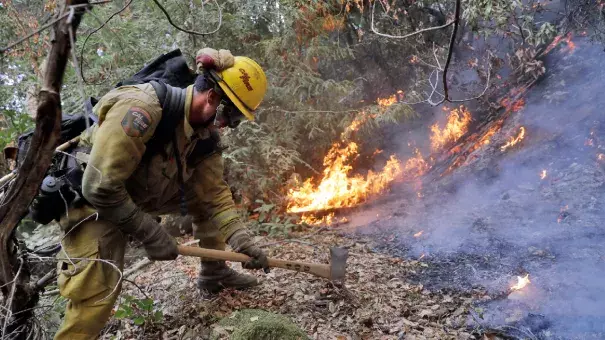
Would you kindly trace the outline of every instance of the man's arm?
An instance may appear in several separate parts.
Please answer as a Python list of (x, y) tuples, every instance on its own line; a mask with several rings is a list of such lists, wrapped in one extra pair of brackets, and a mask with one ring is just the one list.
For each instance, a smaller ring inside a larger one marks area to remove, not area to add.
[(244, 264), (244, 268), (253, 269), (263, 268), (268, 271), (268, 264), (266, 255), (256, 246), (252, 240), (252, 235), (243, 223), (240, 218), (235, 207), (230, 189), (223, 177), (224, 169), (223, 159), (220, 153), (215, 153), (204, 160), (195, 168), (195, 185), (194, 189), (198, 198), (202, 204), (201, 208), (206, 210), (211, 220), (219, 229), (223, 238), (236, 252), (240, 252), (248, 255), (254, 258), (254, 260)]
[(161, 118), (161, 110), (138, 99), (121, 99), (108, 109), (104, 108), (105, 103), (101, 103), (99, 108), (100, 124), (95, 134), (89, 162), (84, 173), (82, 190), (85, 199), (97, 209), (99, 217), (114, 223), (124, 232), (132, 235), (143, 243), (151, 259), (174, 259), (178, 255), (176, 251), (176, 241), (168, 235), (152, 217), (142, 211), (132, 200), (125, 187), (125, 182), (137, 168), (146, 149), (145, 144), (152, 136)]

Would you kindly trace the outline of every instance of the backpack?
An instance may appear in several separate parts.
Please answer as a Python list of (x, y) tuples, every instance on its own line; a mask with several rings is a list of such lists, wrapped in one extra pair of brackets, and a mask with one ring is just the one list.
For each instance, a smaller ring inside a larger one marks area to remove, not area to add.
[[(176, 137), (175, 131), (180, 122), (184, 117), (184, 99), (182, 95), (182, 89), (194, 83), (197, 74), (190, 70), (185, 59), (180, 50), (176, 49), (160, 56), (131, 77), (116, 84), (115, 88), (122, 86), (149, 83), (153, 86), (162, 107), (162, 117), (156, 129), (153, 137), (146, 143), (147, 149), (142, 159), (148, 158), (164, 150), (166, 145)], [(40, 192), (30, 207), (31, 216), (34, 221), (45, 225), (54, 219), (58, 220), (65, 211), (67, 206), (77, 197), (83, 198), (81, 189), (83, 170), (74, 159), (74, 157), (63, 153), (56, 153), (53, 158), (41, 187)], [(64, 143), (80, 135), (87, 128), (86, 115), (62, 116), (59, 145)], [(187, 161), (189, 166), (195, 166), (196, 162), (208, 155), (218, 150), (220, 139), (218, 133), (213, 133), (211, 137), (207, 143), (197, 143)], [(16, 169), (21, 165), (27, 151), (33, 135), (33, 129), (17, 137), (17, 151), (9, 152), (5, 151), (5, 158), (14, 160)], [(86, 101), (85, 106), (90, 126), (98, 121), (93, 112), (93, 108), (98, 102), (97, 98), (91, 97)], [(182, 165), (177, 161), (181, 190), (183, 192)], [(185, 215), (184, 197), (182, 192), (182, 199), (181, 214)], [(177, 159), (181, 159), (174, 143)], [(77, 147), (70, 151), (75, 154)]]

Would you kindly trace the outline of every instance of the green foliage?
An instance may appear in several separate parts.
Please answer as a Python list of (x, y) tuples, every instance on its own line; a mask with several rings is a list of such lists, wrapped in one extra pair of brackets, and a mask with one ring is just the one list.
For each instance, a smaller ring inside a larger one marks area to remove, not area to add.
[[(362, 146), (362, 152), (371, 153), (377, 147), (375, 133), (383, 126), (407, 121), (418, 116), (409, 105), (398, 104), (385, 108), (375, 104), (377, 99), (387, 97), (400, 90), (407, 94), (404, 99), (412, 101), (424, 97), (431, 68), (408, 62), (413, 55), (430, 62), (434, 57), (434, 45), (438, 60), (445, 60), (450, 30), (437, 30), (402, 40), (385, 38), (374, 34), (369, 27), (373, 19), (376, 31), (397, 35), (442, 24), (451, 19), (454, 2), (444, 3), (434, 0), (418, 2), (401, 1), (377, 2), (373, 13), (368, 2), (356, 1), (231, 0), (221, 1), (222, 19), (214, 2), (165, 0), (161, 1), (174, 21), (184, 28), (201, 32), (211, 32), (221, 23), (219, 32), (201, 37), (182, 33), (169, 24), (164, 15), (151, 0), (133, 2), (121, 13), (115, 15), (128, 1), (121, 0), (95, 6), (84, 18), (77, 33), (76, 52), (85, 79), (84, 96), (100, 96), (160, 54), (179, 47), (192, 63), (196, 50), (205, 47), (229, 49), (236, 55), (246, 55), (260, 62), (268, 77), (270, 87), (254, 122), (243, 123), (236, 131), (226, 131), (224, 137), (227, 178), (246, 208), (257, 209), (256, 199), (275, 204), (277, 212), (284, 207), (288, 184), (292, 177), (316, 176), (321, 173), (324, 154), (353, 120), (368, 115), (354, 137)], [(49, 36), (47, 30), (0, 58), (0, 96), (5, 114), (15, 122), (5, 123), (1, 144), (32, 125), (27, 113), (35, 102), (29, 100), (36, 91), (43, 71)], [(520, 44), (543, 45), (554, 32), (552, 25), (545, 23), (537, 25), (534, 18), (539, 9), (517, 1), (464, 0), (462, 5), (464, 25), (485, 36), (495, 35), (512, 36)], [(3, 46), (47, 22), (51, 11), (56, 5), (55, 0), (13, 0), (0, 6), (0, 41)], [(82, 100), (74, 67), (67, 67), (62, 94), (62, 108), (67, 115), (82, 112)], [(112, 18), (101, 30), (96, 29), (113, 14)]]
[(130, 320), (133, 324), (139, 326), (148, 325), (152, 325), (163, 322), (163, 312), (157, 309), (153, 300), (148, 298), (144, 299), (139, 299), (130, 295), (126, 295), (119, 305), (117, 310), (113, 316), (117, 319), (121, 319)]

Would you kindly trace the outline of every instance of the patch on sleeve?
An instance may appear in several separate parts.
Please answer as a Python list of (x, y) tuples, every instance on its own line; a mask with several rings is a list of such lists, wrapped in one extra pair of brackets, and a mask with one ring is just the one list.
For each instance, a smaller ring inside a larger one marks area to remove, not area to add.
[(131, 107), (127, 112), (123, 119), (121, 123), (123, 129), (128, 136), (135, 137), (141, 137), (144, 135), (151, 125), (151, 118), (149, 114), (143, 109), (139, 107)]

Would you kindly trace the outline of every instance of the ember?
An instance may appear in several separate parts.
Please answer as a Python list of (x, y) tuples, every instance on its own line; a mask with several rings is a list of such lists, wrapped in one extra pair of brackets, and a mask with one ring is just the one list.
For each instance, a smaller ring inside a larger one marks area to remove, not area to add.
[(514, 285), (510, 288), (512, 292), (513, 291), (522, 289), (530, 283), (532, 282), (529, 279), (529, 274), (525, 274), (527, 275), (524, 277), (517, 276), (517, 284)]
[(542, 170), (541, 174), (540, 175), (541, 180), (544, 180), (547, 176), (547, 172), (546, 170)]
[(517, 144), (522, 140), (524, 139), (525, 135), (525, 129), (524, 127), (520, 127), (520, 131), (518, 135), (515, 137), (510, 137), (510, 140), (504, 145), (500, 148), (502, 152), (503, 152), (510, 147), (511, 147)]
[(418, 232), (413, 235), (416, 239), (417, 238), (420, 237), (423, 233), (424, 231), (422, 230)]
[(468, 126), (472, 119), (470, 112), (463, 106), (460, 106), (460, 108), (451, 110), (448, 119), (446, 126), (442, 129), (439, 128), (438, 124), (431, 125), (431, 147), (434, 152), (456, 141), (468, 131)]
[(605, 161), (605, 154), (601, 153), (599, 155), (598, 153), (597, 160), (600, 161)]

